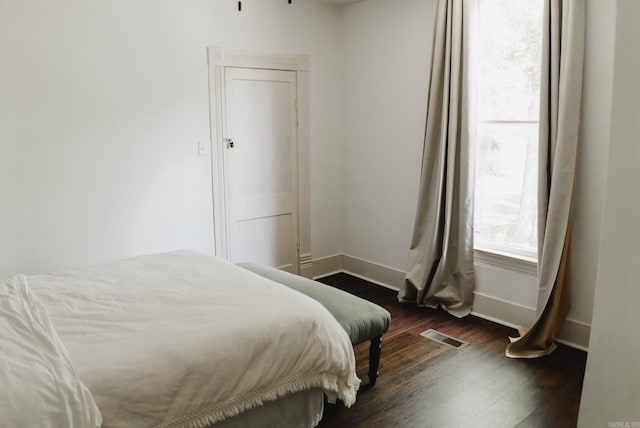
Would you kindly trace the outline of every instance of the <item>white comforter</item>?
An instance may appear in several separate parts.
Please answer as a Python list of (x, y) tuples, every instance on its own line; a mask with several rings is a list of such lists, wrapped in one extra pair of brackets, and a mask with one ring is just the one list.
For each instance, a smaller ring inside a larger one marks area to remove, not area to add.
[(28, 287), (24, 276), (17, 276), (0, 281), (0, 427), (23, 428), (57, 428), (62, 427), (85, 428), (98, 428), (103, 420), (89, 391), (79, 378), (70, 361), (65, 348), (51, 324), (46, 311)]
[(49, 312), (52, 322), (81, 378), (90, 390), (102, 414), (104, 427), (198, 427), (215, 422), (288, 393), (320, 386), (332, 398), (339, 397), (349, 407), (354, 401), (360, 381), (356, 376), (353, 351), (347, 334), (327, 311), (319, 303), (284, 286), (263, 278), (220, 259), (189, 251), (132, 258), (88, 270), (27, 277), (29, 285)]

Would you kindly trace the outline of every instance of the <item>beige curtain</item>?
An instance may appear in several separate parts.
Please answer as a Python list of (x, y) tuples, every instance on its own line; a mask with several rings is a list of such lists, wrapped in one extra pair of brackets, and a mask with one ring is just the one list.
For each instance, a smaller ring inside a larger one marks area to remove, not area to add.
[(409, 268), (398, 298), (400, 302), (416, 302), (419, 306), (440, 307), (460, 318), (470, 313), (473, 300), (474, 279), (473, 268), (473, 150), (471, 137), (474, 133), (473, 106), (470, 79), (470, 25), (475, 16), (473, 0), (438, 0), (436, 4), (435, 32), (432, 53), (426, 125), (419, 198), (410, 253)]
[(580, 116), (584, 48), (585, 0), (545, 0), (544, 15), (541, 87), (539, 175), (539, 251), (538, 280), (539, 288), (537, 313), (539, 317), (531, 329), (521, 329), (521, 338), (513, 339), (506, 351), (506, 356), (514, 358), (534, 358), (550, 354), (556, 347), (554, 340), (567, 315), (570, 305), (570, 235)]

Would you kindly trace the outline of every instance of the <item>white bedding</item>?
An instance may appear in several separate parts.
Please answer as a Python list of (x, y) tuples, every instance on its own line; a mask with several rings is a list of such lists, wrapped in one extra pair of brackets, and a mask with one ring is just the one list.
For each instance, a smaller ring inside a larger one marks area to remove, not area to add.
[(57, 428), (61, 427), (90, 428), (100, 427), (101, 415), (88, 389), (81, 381), (71, 363), (64, 347), (50, 322), (46, 311), (28, 287), (24, 276), (16, 276), (0, 281), (0, 427), (23, 428)]
[(355, 361), (351, 344), (346, 333), (321, 304), (299, 293), (217, 258), (189, 251), (132, 258), (91, 269), (27, 277), (29, 285), (49, 312), (51, 320), (81, 378), (89, 388), (102, 414), (104, 427), (197, 427), (216, 422), (267, 401), (289, 393), (316, 387), (323, 389), (330, 399), (338, 397), (348, 406), (353, 404), (360, 381), (355, 374)]

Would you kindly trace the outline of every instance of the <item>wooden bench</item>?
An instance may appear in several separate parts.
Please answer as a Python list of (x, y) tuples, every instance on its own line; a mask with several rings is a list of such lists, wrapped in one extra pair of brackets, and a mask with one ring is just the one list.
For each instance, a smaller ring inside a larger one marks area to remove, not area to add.
[(348, 334), (353, 345), (361, 344), (369, 339), (370, 343), (368, 376), (369, 382), (368, 387), (375, 385), (378, 373), (381, 349), (381, 337), (389, 328), (391, 317), (388, 311), (378, 305), (336, 288), (323, 284), (319, 282), (273, 268), (251, 263), (237, 263), (237, 265), (257, 274), (289, 287), (314, 299), (323, 305), (335, 318)]

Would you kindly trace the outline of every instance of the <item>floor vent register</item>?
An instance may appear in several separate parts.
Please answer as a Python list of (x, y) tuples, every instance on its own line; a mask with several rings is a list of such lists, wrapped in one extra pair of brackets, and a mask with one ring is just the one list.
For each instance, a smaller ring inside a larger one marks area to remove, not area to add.
[(444, 334), (432, 329), (430, 329), (419, 334), (421, 336), (456, 349), (464, 348), (468, 343), (455, 338)]

